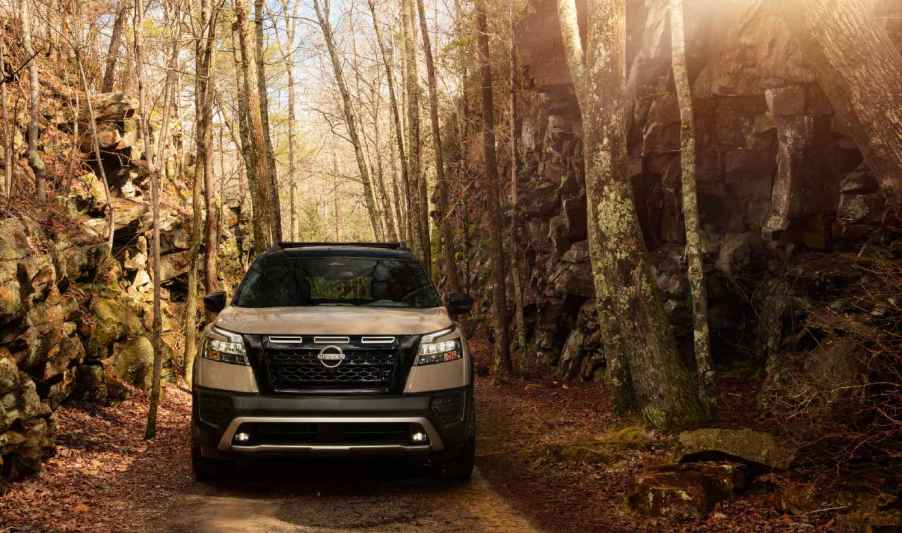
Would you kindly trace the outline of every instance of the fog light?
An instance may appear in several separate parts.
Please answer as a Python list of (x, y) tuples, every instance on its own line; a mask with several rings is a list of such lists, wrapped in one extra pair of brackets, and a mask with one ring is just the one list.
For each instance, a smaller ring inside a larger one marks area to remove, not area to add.
[(416, 443), (423, 443), (427, 441), (427, 434), (421, 431), (416, 431), (418, 432), (414, 432), (411, 436), (411, 440)]
[(235, 435), (234, 440), (239, 443), (246, 443), (250, 441), (250, 434), (245, 432), (240, 432)]

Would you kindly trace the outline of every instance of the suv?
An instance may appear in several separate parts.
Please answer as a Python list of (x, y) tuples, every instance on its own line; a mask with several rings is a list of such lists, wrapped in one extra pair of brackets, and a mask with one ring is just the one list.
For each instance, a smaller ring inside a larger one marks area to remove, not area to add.
[(203, 299), (207, 310), (218, 315), (205, 329), (202, 350), (195, 362), (192, 389), (192, 459), (195, 476), (200, 480), (215, 478), (228, 470), (226, 463), (241, 457), (302, 455), (325, 456), (391, 455), (420, 457), (445, 479), (468, 480), (473, 467), (475, 447), (475, 415), (473, 399), (473, 366), (465, 338), (453, 319), (469, 311), (473, 303), (464, 295), (451, 295), (444, 306), (420, 262), (401, 244), (282, 243), (256, 258), (227, 307), (225, 293), (211, 293)]

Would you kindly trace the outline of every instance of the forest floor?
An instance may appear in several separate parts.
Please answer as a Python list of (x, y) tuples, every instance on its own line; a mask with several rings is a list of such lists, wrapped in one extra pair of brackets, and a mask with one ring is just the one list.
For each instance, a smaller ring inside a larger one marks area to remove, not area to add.
[[(632, 513), (625, 503), (634, 475), (649, 465), (672, 462), (676, 444), (673, 436), (646, 430), (637, 420), (613, 416), (603, 385), (515, 381), (498, 386), (488, 378), (477, 379), (479, 441), (476, 476), (468, 486), (455, 486), (435, 481), (397, 463), (360, 465), (266, 464), (240, 470), (231, 481), (210, 485), (193, 482), (189, 458), (190, 394), (170, 386), (161, 405), (157, 439), (149, 442), (142, 439), (147, 406), (146, 397), (138, 391), (128, 400), (110, 407), (71, 403), (56, 412), (59, 438), (56, 455), (47, 461), (42, 475), (13, 484), (8, 494), (0, 499), (0, 533), (61, 531), (343, 531), (349, 530), (438, 532), (489, 531), (520, 532), (659, 531), (810, 531), (832, 529), (831, 513), (792, 513), (773, 488), (792, 483), (789, 474), (759, 476), (741, 498), (719, 506), (702, 521), (690, 522), (642, 517)], [(732, 419), (749, 421), (747, 398), (754, 395), (727, 379), (719, 391), (725, 424)], [(583, 453), (586, 443), (593, 443), (591, 454)]]

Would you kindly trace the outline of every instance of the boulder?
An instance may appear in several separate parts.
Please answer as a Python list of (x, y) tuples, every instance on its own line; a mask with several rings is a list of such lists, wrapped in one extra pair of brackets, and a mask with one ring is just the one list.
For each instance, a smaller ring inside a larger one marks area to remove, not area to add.
[(749, 478), (745, 465), (727, 462), (702, 462), (700, 463), (663, 465), (649, 468), (637, 475), (635, 485), (628, 498), (629, 506), (639, 513), (652, 516), (663, 516), (681, 519), (700, 519), (712, 510), (717, 503), (730, 499), (746, 488)]
[(144, 329), (141, 319), (136, 310), (121, 298), (114, 295), (99, 294), (92, 299), (89, 309), (91, 321), (83, 321), (81, 332), (85, 339), (85, 346), (86, 354), (89, 359), (102, 359), (107, 357), (114, 343), (128, 336), (134, 337), (144, 333)]
[(682, 449), (681, 462), (693, 461), (697, 458), (712, 456), (728, 456), (740, 459), (744, 461), (781, 470), (789, 468), (795, 456), (795, 450), (778, 441), (773, 435), (748, 429), (735, 429), (708, 428), (680, 433), (679, 439)]
[(136, 386), (145, 390), (149, 390), (152, 382), (152, 373), (154, 358), (153, 344), (146, 336), (139, 336), (115, 345), (112, 359), (110, 363), (110, 368), (113, 374), (124, 382)]

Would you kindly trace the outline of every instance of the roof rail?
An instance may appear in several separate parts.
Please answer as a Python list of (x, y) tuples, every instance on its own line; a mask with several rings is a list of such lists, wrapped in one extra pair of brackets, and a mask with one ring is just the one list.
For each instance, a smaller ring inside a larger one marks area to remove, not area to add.
[(380, 248), (384, 249), (405, 250), (409, 249), (404, 241), (399, 242), (282, 242), (278, 243), (277, 247), (283, 249), (322, 246), (359, 247)]

